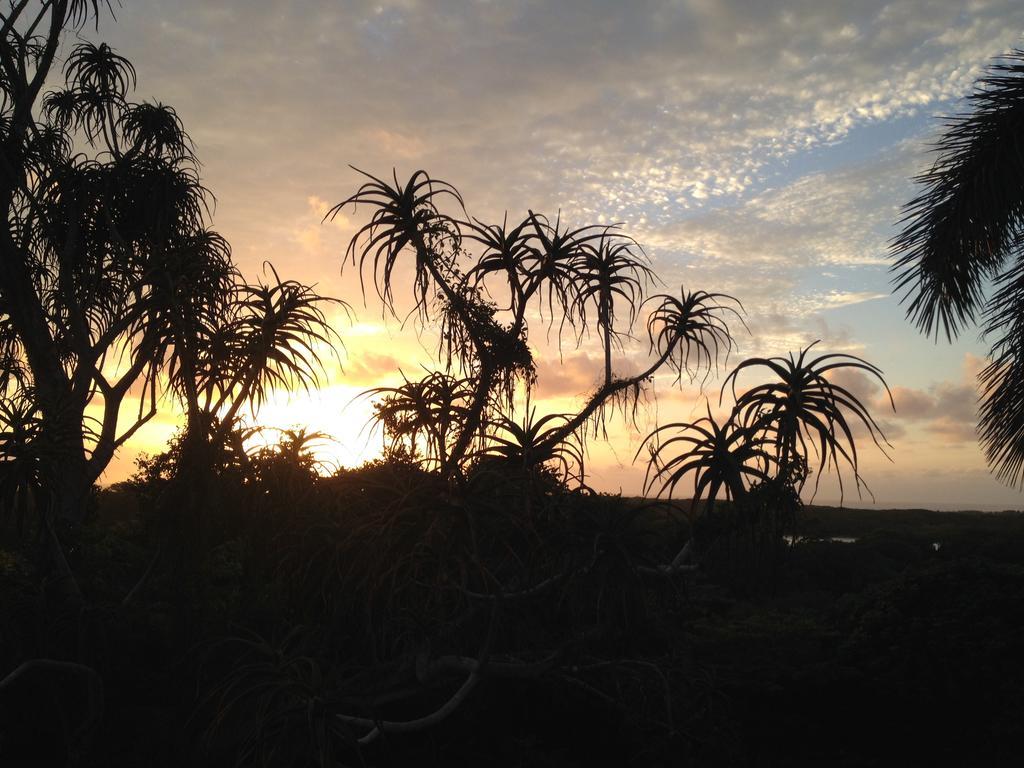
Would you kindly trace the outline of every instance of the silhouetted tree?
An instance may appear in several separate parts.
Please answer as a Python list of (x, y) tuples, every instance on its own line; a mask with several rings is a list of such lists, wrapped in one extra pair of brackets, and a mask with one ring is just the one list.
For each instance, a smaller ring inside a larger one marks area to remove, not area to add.
[[(516, 226), (484, 224), (467, 216), (456, 189), (419, 171), (406, 184), (371, 179), (329, 215), (352, 203), (369, 205), (373, 213), (349, 244), (347, 256), (389, 314), (398, 317), (397, 287), (411, 277), (411, 317), (439, 331), (439, 371), (369, 391), (389, 458), (339, 475), (340, 514), (320, 516), (283, 567), (297, 601), (328, 602), (331, 614), (364, 631), (374, 664), (390, 669), (374, 696), (345, 690), (366, 680), (342, 679), (320, 668), (320, 659), (302, 654), (298, 631), (280, 646), (252, 638), (235, 644), (240, 661), (211, 695), (218, 717), (244, 724), (233, 733), (252, 754), (286, 755), (296, 733), (302, 746), (360, 748), (381, 739), (431, 728), (455, 714), (484, 678), (579, 679), (575, 657), (591, 639), (601, 639), (600, 654), (631, 640), (631, 625), (647, 611), (646, 573), (661, 577), (686, 569), (684, 553), (662, 566), (658, 527), (648, 527), (651, 505), (634, 505), (589, 491), (583, 483), (584, 439), (617, 407), (627, 411), (656, 372), (669, 370), (678, 381), (716, 369), (735, 346), (726, 320), (740, 319), (741, 305), (729, 296), (681, 290), (678, 295), (645, 295), (654, 277), (639, 246), (612, 226), (570, 228), (531, 212)], [(764, 365), (783, 376), (782, 384), (752, 389), (722, 427), (712, 418), (658, 429), (648, 441), (679, 427), (684, 432), (654, 447), (649, 477), (671, 495), (679, 483), (694, 476), (698, 500), (724, 496), (746, 503), (763, 520), (752, 546), (782, 541), (776, 502), (799, 505), (795, 489), (807, 474), (788, 471), (779, 479), (779, 467), (804, 463), (807, 434), (822, 440), (824, 466), (857, 465), (847, 422), (851, 410), (876, 435), (874, 423), (854, 398), (824, 375), (847, 366), (877, 370), (846, 355), (807, 360), (807, 349), (787, 367), (776, 360), (750, 360), (740, 368)], [(603, 370), (577, 413), (539, 415), (530, 402), (536, 375), (527, 333), (539, 310), (541, 325), (580, 344), (591, 322), (603, 349)], [(619, 374), (615, 351), (638, 323), (646, 321), (650, 360), (634, 375)], [(655, 660), (595, 661), (593, 668), (624, 664), (646, 668), (664, 684), (666, 723), (672, 720), (668, 679)], [(539, 648), (518, 645), (529, 635), (518, 627), (536, 610), (544, 626)], [(605, 703), (615, 702), (623, 691), (605, 693), (585, 683)], [(454, 204), (461, 217), (442, 212), (442, 199)], [(383, 707), (400, 703), (393, 719)], [(521, 397), (525, 414), (512, 406)]]
[[(31, 2), (18, 0), (0, 18), (0, 202), (8, 216), (0, 236), (0, 512), (13, 512), (21, 525), (32, 505), (43, 515), (57, 571), (72, 582), (52, 525), (55, 520), (82, 522), (89, 492), (116, 452), (155, 414), (164, 391), (175, 393), (187, 415), (186, 429), (175, 453), (176, 491), (163, 500), (171, 531), (184, 531), (178, 551), (200, 550), (203, 511), (210, 500), (210, 479), (228, 440), (240, 442), (235, 429), (242, 408), (258, 409), (271, 389), (316, 385), (323, 351), (337, 340), (322, 309), (329, 301), (308, 286), (273, 275), (272, 280), (247, 284), (235, 268), (227, 241), (207, 227), (209, 196), (200, 181), (192, 144), (175, 111), (168, 106), (130, 101), (136, 78), (133, 65), (105, 44), (77, 42), (66, 55), (61, 86), (42, 92), (59, 79), (54, 64), (64, 35), (98, 19), (107, 4), (98, 0)], [(227, 451), (244, 461), (246, 453), (235, 444)]]
[(318, 295), (311, 287), (293, 280), (282, 280), (272, 266), (267, 265), (273, 280), (249, 284), (237, 279), (224, 290), (223, 305), (215, 312), (196, 311), (176, 315), (169, 339), (169, 353), (165, 365), (169, 386), (184, 405), (187, 419), (173, 468), (174, 474), (161, 499), (161, 515), (165, 528), (165, 543), (173, 543), (179, 563), (199, 564), (205, 554), (206, 520), (209, 509), (218, 507), (219, 485), (216, 478), (221, 469), (232, 466), (254, 479), (260, 470), (252, 465), (244, 445), (245, 432), (239, 426), (243, 408), (255, 413), (274, 388), (285, 391), (318, 386), (322, 369), (322, 352), (333, 353), (338, 336), (330, 326), (322, 307), (332, 303), (348, 308), (343, 302)]
[(954, 338), (967, 326), (981, 319), (984, 336), (993, 339), (989, 363), (979, 376), (982, 393), (979, 434), (989, 465), (1001, 480), (1018, 485), (1024, 482), (1024, 270), (1022, 243), (1024, 228), (1024, 159), (1019, 148), (1024, 129), (1024, 51), (1017, 50), (989, 68), (969, 97), (973, 111), (947, 119), (945, 131), (936, 145), (937, 158), (932, 168), (917, 179), (926, 188), (904, 208), (903, 229), (893, 242), (895, 285), (907, 304), (907, 316), (922, 332)]
[[(6, 212), (6, 225), (0, 229), (0, 355), (5, 361), (1, 395), (9, 400), (30, 401), (37, 426), (33, 442), (40, 478), (56, 517), (76, 522), (83, 518), (85, 496), (119, 447), (157, 412), (159, 370), (173, 347), (184, 339), (178, 327), (198, 313), (218, 314), (227, 306), (234, 274), (225, 242), (205, 226), (208, 196), (200, 183), (191, 144), (174, 110), (164, 105), (131, 102), (129, 95), (135, 84), (135, 68), (106, 45), (80, 41), (67, 53), (61, 85), (44, 94), (44, 85), (57, 85), (56, 60), (64, 34), (97, 19), (106, 4), (95, 0), (55, 0), (51, 2), (13, 2), (0, 17), (0, 207)], [(138, 408), (128, 414), (128, 397), (138, 397)]]
[[(663, 425), (652, 432), (645, 442), (652, 446), (645, 485), (652, 490), (656, 481), (662, 481), (657, 494), (673, 495), (679, 483), (691, 475), (693, 482), (691, 512), (696, 513), (701, 500), (707, 499), (709, 514), (724, 490), (726, 498), (741, 499), (749, 485), (770, 479), (777, 462), (767, 442), (764, 432), (739, 423), (736, 411), (720, 426), (708, 408), (708, 415), (695, 421)], [(677, 433), (662, 442), (661, 437), (667, 432)]]
[[(680, 375), (714, 365), (733, 345), (724, 317), (732, 310), (729, 297), (704, 293), (647, 297), (646, 291), (654, 276), (640, 247), (614, 226), (568, 227), (532, 212), (514, 228), (444, 213), (438, 205), (445, 197), (464, 215), (464, 203), (457, 189), (418, 170), (403, 186), (395, 176), (393, 184), (364, 173), (370, 180), (327, 215), (334, 216), (347, 205), (370, 205), (374, 214), (351, 240), (346, 258), (359, 269), (362, 284), (371, 283), (386, 312), (395, 313), (396, 268), (407, 260), (412, 272), (412, 310), (422, 324), (436, 323), (440, 330), (440, 359), (445, 373), (431, 373), (424, 381), (375, 391), (386, 396), (377, 407), (377, 416), (391, 436), (424, 445), (444, 476), (458, 476), (466, 462), (489, 444), (506, 452), (514, 395), (519, 384), (529, 393), (535, 382), (534, 362), (527, 342), (532, 304), (551, 329), (556, 325), (560, 344), (565, 330), (573, 329), (578, 343), (592, 321), (596, 324), (605, 356), (602, 381), (575, 414), (543, 418), (520, 430), (530, 443), (529, 455), (561, 463), (566, 455), (560, 446), (590, 424), (601, 425), (609, 408), (634, 403), (653, 375), (668, 364)], [(618, 375), (614, 367), (616, 342), (630, 333), (646, 302), (651, 302), (649, 326), (653, 362), (635, 375)], [(505, 297), (502, 307), (491, 296)]]

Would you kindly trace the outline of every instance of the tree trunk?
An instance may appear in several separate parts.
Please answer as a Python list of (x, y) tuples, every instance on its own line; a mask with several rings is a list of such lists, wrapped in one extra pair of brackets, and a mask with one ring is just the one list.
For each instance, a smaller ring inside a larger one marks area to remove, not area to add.
[(46, 491), (50, 494), (52, 501), (51, 511), (53, 520), (68, 523), (75, 526), (82, 524), (88, 511), (88, 500), (94, 481), (84, 458), (79, 454), (71, 454), (58, 459), (49, 461), (43, 472)]
[(52, 519), (48, 516), (44, 521), (46, 532), (46, 570), (44, 592), (49, 603), (53, 606), (59, 608), (79, 609), (84, 605), (84, 599), (74, 574), (66, 558), (64, 550), (57, 533)]

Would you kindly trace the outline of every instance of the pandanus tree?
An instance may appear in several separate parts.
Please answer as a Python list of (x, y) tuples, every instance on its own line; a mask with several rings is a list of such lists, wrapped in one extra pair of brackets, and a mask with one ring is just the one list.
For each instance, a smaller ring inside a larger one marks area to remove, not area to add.
[[(218, 469), (241, 462), (250, 476), (255, 474), (244, 445), (245, 431), (238, 427), (244, 408), (255, 414), (273, 391), (317, 387), (323, 371), (323, 353), (331, 354), (340, 342), (323, 309), (333, 303), (347, 310), (345, 303), (318, 295), (311, 287), (293, 280), (282, 280), (272, 266), (266, 266), (272, 280), (244, 283), (225, 259), (221, 273), (206, 272), (199, 287), (213, 290), (197, 290), (186, 280), (166, 290), (164, 300), (178, 309), (165, 337), (161, 370), (166, 376), (169, 387), (183, 405), (187, 418), (183, 435), (176, 451), (173, 480), (161, 502), (169, 534), (179, 542), (179, 555), (202, 556), (206, 509), (216, 498), (214, 477)], [(219, 252), (227, 245), (218, 241), (211, 246)]]
[(171, 107), (130, 101), (136, 74), (130, 63), (107, 46), (80, 41), (67, 52), (62, 74), (55, 64), (65, 32), (97, 18), (106, 4), (93, 0), (56, 0), (38, 3), (22, 0), (10, 4), (0, 16), (0, 202), (7, 224), (0, 228), (0, 358), (19, 369), (17, 377), (4, 374), (6, 398), (30, 398), (39, 417), (37, 458), (40, 480), (57, 518), (81, 521), (86, 494), (117, 450), (157, 412), (159, 370), (177, 314), (166, 293), (187, 282), (192, 290), (221, 290), (207, 275), (223, 273), (223, 249), (205, 247), (217, 239), (206, 227), (207, 194), (200, 182), (188, 137)]
[[(558, 341), (571, 329), (578, 344), (592, 322), (597, 326), (604, 354), (604, 375), (576, 413), (560, 417), (529, 418), (534, 426), (544, 423), (543, 432), (523, 431), (533, 443), (530, 456), (548, 456), (558, 464), (558, 447), (601, 418), (610, 407), (635, 399), (654, 374), (669, 364), (680, 374), (701, 369), (733, 346), (725, 320), (731, 309), (729, 298), (707, 293), (683, 294), (683, 299), (646, 295), (654, 276), (641, 248), (615, 226), (568, 227), (559, 216), (552, 220), (531, 211), (519, 224), (488, 224), (467, 216), (463, 199), (455, 188), (418, 171), (403, 185), (396, 174), (392, 183), (370, 175), (359, 190), (328, 213), (333, 217), (347, 206), (370, 206), (373, 214), (350, 241), (345, 261), (358, 269), (365, 297), (369, 282), (386, 312), (396, 316), (395, 288), (402, 273), (411, 276), (413, 313), (421, 324), (434, 323), (440, 330), (439, 356), (445, 374), (469, 385), (456, 398), (432, 397), (428, 378), (421, 387), (408, 382), (394, 390), (378, 390), (384, 397), (377, 414), (387, 424), (405, 413), (410, 434), (428, 430), (423, 415), (449, 409), (450, 442), (431, 437), (440, 472), (453, 477), (462, 473), (467, 462), (490, 443), (501, 447), (516, 419), (512, 412), (517, 385), (529, 393), (536, 378), (528, 337), (532, 308), (549, 331), (556, 329)], [(615, 371), (617, 342), (630, 332), (643, 311), (649, 311), (652, 361), (639, 372), (623, 376)], [(455, 215), (442, 210), (443, 201), (454, 207)]]
[(1019, 148), (1024, 129), (1024, 51), (1018, 49), (991, 66), (968, 99), (973, 110), (946, 120), (946, 129), (934, 147), (938, 156), (931, 168), (917, 179), (923, 190), (905, 206), (901, 230), (892, 244), (895, 289), (907, 304), (907, 317), (924, 333), (954, 339), (967, 327), (980, 320), (983, 336), (992, 340), (988, 363), (979, 376), (981, 399), (978, 433), (989, 465), (999, 479), (1018, 486), (1024, 483), (1024, 298), (1024, 183), (1024, 159)]
[(308, 390), (319, 385), (323, 371), (323, 354), (334, 354), (341, 341), (324, 311), (333, 305), (347, 313), (348, 305), (337, 299), (319, 295), (313, 287), (294, 280), (282, 280), (272, 266), (266, 265), (272, 279), (250, 283), (237, 281), (229, 288), (223, 315), (198, 315), (198, 321), (182, 339), (188, 344), (195, 339), (205, 341), (196, 349), (188, 349), (191, 359), (188, 365), (171, 366), (171, 382), (181, 395), (191, 417), (194, 412), (205, 424), (214, 442), (222, 441), (246, 406), (257, 411), (273, 390), (288, 391), (300, 388)]
[(308, 286), (282, 279), (247, 285), (237, 272), (227, 242), (208, 226), (210, 196), (201, 183), (191, 141), (174, 109), (163, 104), (131, 101), (137, 75), (131, 63), (104, 44), (77, 42), (66, 52), (62, 71), (56, 65), (62, 41), (109, 6), (98, 0), (16, 0), (0, 14), (0, 202), (7, 215), (0, 234), (0, 512), (13, 511), (21, 521), (34, 505), (49, 533), (53, 563), (74, 598), (78, 597), (52, 523), (83, 521), (89, 491), (119, 449), (155, 415), (168, 389), (178, 396), (187, 413), (187, 438), (179, 452), (201, 466), (204, 446), (224, 440), (243, 406), (258, 406), (271, 387), (315, 384), (323, 344), (332, 341), (321, 298)]

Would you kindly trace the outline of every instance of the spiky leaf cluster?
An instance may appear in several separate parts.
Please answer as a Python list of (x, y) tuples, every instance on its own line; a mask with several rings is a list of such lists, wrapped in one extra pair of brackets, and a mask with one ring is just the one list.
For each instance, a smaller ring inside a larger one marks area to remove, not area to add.
[(446, 461), (454, 442), (464, 427), (473, 393), (472, 381), (467, 378), (458, 378), (442, 372), (433, 372), (418, 380), (409, 380), (403, 376), (403, 384), (393, 387), (379, 387), (368, 390), (365, 394), (378, 397), (374, 405), (374, 419), (382, 428), (389, 450), (393, 452), (404, 446), (412, 457), (421, 458), (428, 464), (442, 464)]
[[(858, 492), (863, 486), (853, 425), (861, 426), (879, 449), (888, 442), (866, 405), (849, 389), (833, 380), (836, 373), (844, 370), (865, 373), (888, 388), (878, 368), (852, 355), (830, 354), (808, 357), (816, 342), (801, 350), (797, 356), (746, 359), (733, 369), (722, 384), (722, 396), (729, 388), (735, 402), (725, 421), (719, 423), (708, 408), (707, 416), (692, 422), (668, 424), (655, 430), (644, 440), (650, 454), (645, 486), (671, 497), (679, 484), (688, 478), (693, 482), (693, 509), (703, 498), (713, 503), (724, 489), (727, 497), (738, 501), (756, 484), (778, 481), (799, 492), (813, 469), (817, 472), (816, 489), (822, 473), (834, 469), (842, 494), (844, 468), (852, 472)], [(737, 380), (744, 371), (764, 368), (776, 378), (737, 393)]]

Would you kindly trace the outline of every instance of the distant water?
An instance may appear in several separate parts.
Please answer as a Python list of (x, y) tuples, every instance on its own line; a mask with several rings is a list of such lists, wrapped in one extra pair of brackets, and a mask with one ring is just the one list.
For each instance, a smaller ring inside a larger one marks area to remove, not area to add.
[[(799, 544), (802, 542), (825, 541), (833, 543), (851, 544), (859, 542), (859, 537), (837, 536), (826, 537), (818, 539), (811, 537), (802, 537), (786, 535), (782, 538), (789, 544)], [(933, 551), (938, 552), (942, 546), (941, 542), (935, 541), (931, 543)]]
[(835, 536), (819, 538), (788, 535), (784, 535), (783, 538), (789, 544), (799, 543), (803, 541), (826, 541), (834, 543), (843, 543), (850, 544), (855, 543), (859, 540), (858, 537), (840, 536)]
[(1024, 512), (1024, 498), (1017, 505), (1007, 504), (987, 504), (920, 502), (908, 502), (881, 500), (874, 503), (860, 500), (844, 500), (841, 505), (838, 499), (815, 499), (811, 506), (842, 506), (848, 508), (881, 510), (894, 509), (918, 509), (953, 512), (966, 511), (991, 512), (1002, 512), (1007, 511)]

